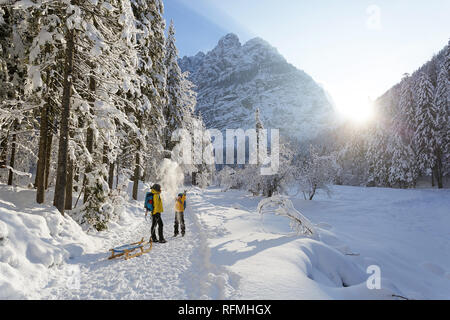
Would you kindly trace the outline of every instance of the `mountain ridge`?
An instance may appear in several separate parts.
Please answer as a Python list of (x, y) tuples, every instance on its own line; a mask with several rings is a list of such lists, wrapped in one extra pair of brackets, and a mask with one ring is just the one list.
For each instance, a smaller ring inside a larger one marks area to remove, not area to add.
[(182, 70), (190, 73), (189, 79), (196, 85), (197, 97), (198, 101), (196, 111), (202, 114), (207, 128), (215, 128), (220, 130), (241, 128), (246, 129), (254, 127), (255, 119), (254, 114), (256, 109), (260, 109), (261, 118), (266, 128), (280, 129), (282, 135), (303, 140), (311, 140), (334, 124), (336, 116), (333, 103), (322, 86), (316, 83), (311, 76), (291, 64), (279, 53), (277, 49), (261, 38), (253, 38), (242, 45), (237, 35), (230, 33), (221, 38), (213, 49), (205, 53), (201, 51), (194, 56), (180, 58), (179, 63)]

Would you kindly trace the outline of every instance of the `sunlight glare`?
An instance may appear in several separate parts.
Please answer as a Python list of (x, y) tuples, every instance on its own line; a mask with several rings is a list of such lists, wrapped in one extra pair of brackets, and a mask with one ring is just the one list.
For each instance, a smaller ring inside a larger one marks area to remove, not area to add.
[(368, 122), (372, 119), (374, 115), (373, 108), (373, 103), (368, 99), (363, 100), (357, 99), (356, 100), (350, 99), (344, 99), (347, 101), (337, 104), (337, 109), (343, 118), (347, 119), (359, 124), (364, 124)]

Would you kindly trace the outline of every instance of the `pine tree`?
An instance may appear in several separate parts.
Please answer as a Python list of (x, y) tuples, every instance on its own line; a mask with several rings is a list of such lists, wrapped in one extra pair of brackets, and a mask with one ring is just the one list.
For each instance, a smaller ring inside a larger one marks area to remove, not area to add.
[(412, 139), (414, 135), (416, 123), (415, 114), (415, 107), (413, 93), (410, 85), (411, 81), (410, 75), (406, 74), (401, 82), (400, 97), (397, 107), (392, 106), (392, 120), (388, 127), (392, 129), (388, 136), (388, 153), (392, 155), (391, 164), (389, 168), (389, 181), (390, 185), (397, 185), (401, 187), (410, 187), (415, 186), (417, 178), (417, 170), (415, 162), (415, 152), (414, 154)]
[(59, 4), (43, 3), (37, 6), (29, 8), (29, 34), (33, 38), (28, 57), (29, 63), (26, 89), (27, 99), (29, 103), (34, 104), (38, 107), (39, 121), (39, 144), (37, 168), (35, 183), (37, 189), (36, 200), (39, 204), (44, 202), (45, 189), (48, 185), (48, 177), (50, 168), (51, 144), (53, 134), (52, 125), (57, 107), (60, 102), (60, 92), (62, 91), (61, 80), (63, 72), (64, 53), (63, 42), (63, 34), (64, 32), (61, 17), (64, 13), (64, 7)]
[(447, 80), (450, 81), (450, 38), (447, 46), (445, 50), (443, 62), (443, 67), (442, 67), (446, 72), (447, 76)]
[(390, 186), (389, 181), (389, 169), (391, 166), (391, 162), (392, 156), (389, 152), (388, 145), (388, 137), (383, 133), (387, 131), (381, 124), (377, 124), (372, 131), (369, 141), (368, 145), (367, 154), (366, 153), (368, 164), (368, 186)]
[[(12, 3), (6, 4), (0, 8), (0, 113), (0, 168), (8, 167), (8, 184), (12, 184), (15, 179), (15, 174), (22, 170), (28, 170), (26, 164), (32, 154), (30, 155), (28, 146), (30, 141), (33, 141), (34, 124), (35, 124), (32, 107), (25, 101), (24, 95), (26, 72), (26, 53), (29, 49), (30, 44), (27, 38), (26, 21), (29, 18), (27, 13), (22, 10), (17, 10)], [(23, 153), (26, 153), (25, 159), (19, 156)], [(0, 173), (0, 179), (4, 178), (2, 171)], [(9, 162), (6, 161), (9, 153)]]
[(55, 188), (55, 194), (53, 204), (64, 216), (66, 193), (67, 172), (69, 137), (69, 124), (72, 89), (73, 69), (73, 59), (75, 47), (75, 29), (69, 27), (65, 32), (66, 47), (64, 68), (63, 89), (60, 123), (60, 129), (58, 155), (58, 161), (57, 174)]
[(404, 144), (399, 134), (395, 133), (391, 137), (388, 148), (390, 149), (388, 153), (392, 155), (391, 164), (389, 167), (389, 184), (392, 186), (398, 185), (402, 188), (413, 187), (415, 186), (417, 178), (417, 169), (415, 165), (415, 160), (414, 156), (409, 144)]
[[(86, 30), (79, 36), (75, 59), (77, 68), (81, 71), (77, 76), (74, 85), (76, 92), (74, 99), (74, 111), (78, 116), (72, 117), (72, 128), (75, 144), (71, 161), (79, 156), (86, 160), (82, 168), (74, 168), (68, 171), (68, 177), (73, 177), (73, 169), (84, 170), (83, 188), (84, 192), (83, 211), (83, 219), (98, 230), (106, 229), (106, 223), (114, 216), (114, 208), (111, 204), (110, 187), (114, 172), (114, 164), (128, 135), (143, 136), (137, 126), (138, 120), (134, 116), (139, 105), (135, 104), (136, 98), (142, 95), (140, 90), (141, 82), (137, 73), (136, 32), (134, 28), (134, 18), (129, 1), (99, 1), (95, 4), (84, 3)], [(70, 197), (71, 191), (71, 185), (67, 184), (66, 194)], [(67, 202), (69, 209), (71, 201)], [(95, 33), (95, 37), (90, 36)]]
[(418, 94), (416, 116), (417, 126), (414, 139), (418, 152), (418, 156), (419, 168), (424, 172), (434, 167), (436, 163), (435, 146), (437, 142), (438, 133), (437, 122), (437, 114), (436, 107), (434, 103), (434, 88), (427, 74), (421, 73), (418, 85)]
[[(138, 36), (138, 42), (137, 46), (138, 54), (138, 63), (137, 72), (140, 78), (141, 87), (140, 88), (141, 96), (137, 98), (136, 104), (137, 106), (134, 115), (139, 132), (132, 139), (132, 144), (134, 156), (133, 195), (133, 199), (137, 200), (138, 185), (141, 178), (142, 163), (155, 163), (155, 160), (163, 156), (163, 141), (164, 134), (163, 129), (165, 125), (163, 112), (166, 101), (166, 69), (164, 64), (165, 46), (165, 38), (164, 33), (165, 23), (162, 16), (163, 12), (163, 3), (159, 0), (132, 0), (132, 5)], [(145, 176), (155, 176), (156, 167), (147, 168), (147, 172)]]
[(165, 52), (165, 64), (167, 71), (167, 78), (166, 82), (167, 86), (167, 103), (164, 109), (164, 114), (166, 125), (164, 133), (165, 147), (166, 150), (172, 150), (175, 143), (171, 140), (173, 132), (177, 129), (181, 129), (184, 124), (186, 113), (184, 107), (183, 81), (187, 81), (183, 76), (181, 70), (178, 65), (178, 50), (175, 44), (175, 28), (172, 20), (169, 28)]
[(443, 177), (446, 170), (445, 165), (446, 161), (446, 151), (448, 151), (449, 137), (449, 128), (450, 130), (448, 115), (448, 96), (449, 82), (447, 76), (447, 71), (445, 68), (445, 64), (442, 64), (438, 77), (436, 92), (434, 100), (434, 104), (436, 109), (436, 142), (434, 146), (434, 150), (436, 162), (434, 170), (439, 188), (443, 188)]
[(415, 104), (411, 78), (407, 73), (402, 80), (401, 84), (401, 88), (399, 104), (397, 114), (399, 118), (396, 122), (396, 130), (400, 131), (400, 135), (403, 141), (407, 144), (411, 144), (413, 139), (416, 128), (416, 106)]
[[(445, 138), (443, 148), (443, 176), (450, 176), (450, 118), (449, 120), (450, 114), (450, 40), (445, 50), (445, 54), (442, 66), (440, 67), (442, 68), (441, 72), (447, 76), (447, 88), (446, 92), (447, 100), (445, 111), (445, 118), (442, 120), (442, 117), (439, 121), (445, 121), (439, 124), (442, 125), (442, 129), (447, 132), (443, 135)], [(444, 84), (445, 80), (441, 76), (438, 80), (438, 85), (441, 88), (437, 91), (444, 90)], [(441, 103), (445, 102), (445, 100), (441, 98)], [(440, 113), (443, 111), (440, 109)], [(439, 107), (442, 108), (442, 105)]]

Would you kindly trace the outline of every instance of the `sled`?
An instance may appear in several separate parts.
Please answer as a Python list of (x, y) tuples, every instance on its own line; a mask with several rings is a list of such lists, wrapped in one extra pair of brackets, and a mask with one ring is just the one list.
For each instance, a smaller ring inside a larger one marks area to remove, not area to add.
[[(125, 256), (125, 260), (127, 260), (144, 254), (149, 252), (152, 248), (153, 241), (148, 242), (144, 242), (144, 238), (142, 238), (141, 241), (134, 243), (128, 244), (108, 250), (112, 252), (110, 257), (107, 259), (113, 259), (118, 257)], [(139, 252), (133, 254), (133, 252), (139, 248)], [(149, 247), (145, 249), (145, 244), (149, 244)]]

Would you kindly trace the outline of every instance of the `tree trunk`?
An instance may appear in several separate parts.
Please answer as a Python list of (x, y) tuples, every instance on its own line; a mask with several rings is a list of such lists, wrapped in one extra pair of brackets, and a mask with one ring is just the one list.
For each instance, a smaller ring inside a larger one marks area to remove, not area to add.
[(74, 179), (75, 183), (74, 187), (74, 191), (77, 192), (79, 191), (78, 185), (79, 181), (79, 170), (75, 165), (74, 172)]
[(53, 136), (53, 135), (50, 129), (47, 133), (46, 146), (45, 166), (45, 181), (44, 186), (45, 184), (45, 190), (47, 190), (49, 186), (49, 178), (51, 159), (51, 152)]
[(434, 181), (435, 174), (435, 170), (436, 169), (432, 168), (431, 173), (431, 184), (433, 188), (435, 185), (435, 179)]
[[(136, 160), (134, 173), (133, 182), (133, 192), (132, 196), (134, 200), (138, 200), (138, 189), (140, 174), (140, 160), (139, 147), (138, 150), (136, 152)], [(137, 144), (140, 145), (140, 144), (141, 143)]]
[(7, 151), (8, 133), (2, 140), (0, 144), (0, 168), (6, 168)]
[(42, 107), (40, 117), (40, 129), (39, 148), (37, 168), (35, 186), (37, 188), (36, 201), (40, 204), (44, 203), (45, 199), (45, 176), (46, 154), (47, 145), (48, 129), (48, 103), (45, 103)]
[(109, 166), (108, 184), (108, 185), (111, 191), (113, 188), (114, 174), (115, 164), (116, 163), (110, 163)]
[(119, 185), (119, 163), (120, 162), (116, 161), (116, 189)]
[[(16, 143), (17, 138), (17, 134), (18, 133), (14, 132), (12, 136), (11, 155), (10, 161), (10, 165), (8, 165), (12, 168), (14, 168), (15, 164)], [(10, 168), (9, 172), (8, 181), (8, 185), (12, 185), (13, 179), (13, 172)], [(18, 127), (18, 123), (16, 119), (15, 121), (14, 124), (14, 131), (16, 131), (17, 131)]]
[(197, 186), (197, 172), (192, 172), (192, 180), (191, 182), (193, 186)]
[(437, 184), (439, 189), (442, 189), (443, 187), (443, 179), (442, 160), (442, 153), (439, 147), (438, 150), (436, 152), (436, 163), (435, 167), (436, 177)]
[[(139, 152), (141, 145), (140, 141), (139, 139), (137, 143), (136, 156), (135, 167), (133, 181), (133, 192), (132, 196), (134, 200), (138, 200), (138, 188), (140, 176), (140, 156)], [(140, 130), (142, 126), (142, 120), (140, 116), (139, 115), (138, 124)]]
[(66, 46), (65, 67), (63, 85), (63, 91), (61, 112), (60, 131), (59, 146), (58, 155), (57, 172), (55, 188), (54, 205), (64, 216), (65, 200), (65, 196), (67, 177), (67, 168), (68, 148), (69, 130), (70, 104), (72, 81), (73, 64), (74, 44), (74, 30), (67, 30), (66, 37)]
[[(86, 138), (86, 147), (90, 154), (93, 155), (94, 135), (92, 128), (88, 127), (87, 129)], [(90, 91), (94, 94), (96, 90), (96, 82), (93, 76), (91, 76), (90, 79), (89, 87)], [(84, 184), (85, 186), (87, 182), (86, 175), (90, 173), (92, 170), (91, 164), (87, 164), (85, 170), (83, 186)], [(90, 195), (89, 192), (89, 188), (84, 188), (84, 192), (83, 203), (86, 203)], [(95, 100), (93, 97), (90, 99), (92, 103), (91, 104), (91, 105), (93, 109)]]
[(134, 200), (138, 200), (138, 189), (140, 173), (140, 158), (139, 151), (137, 151), (136, 154), (136, 161), (134, 173), (133, 184), (133, 195), (132, 195)]
[(317, 187), (317, 185), (313, 185), (312, 192), (310, 193), (309, 200), (311, 201), (315, 195)]
[[(109, 163), (108, 154), (109, 148), (106, 143), (104, 143), (103, 150), (103, 158), (102, 160), (104, 165), (107, 165), (104, 167), (108, 168), (109, 167)], [(108, 181), (108, 187), (109, 185), (109, 169), (108, 172), (108, 176), (104, 175), (104, 180), (107, 181)], [(111, 187), (108, 188), (111, 190)]]
[(67, 181), (65, 194), (65, 210), (72, 210), (73, 194), (73, 164), (75, 162), (71, 159), (68, 160), (67, 173)]

